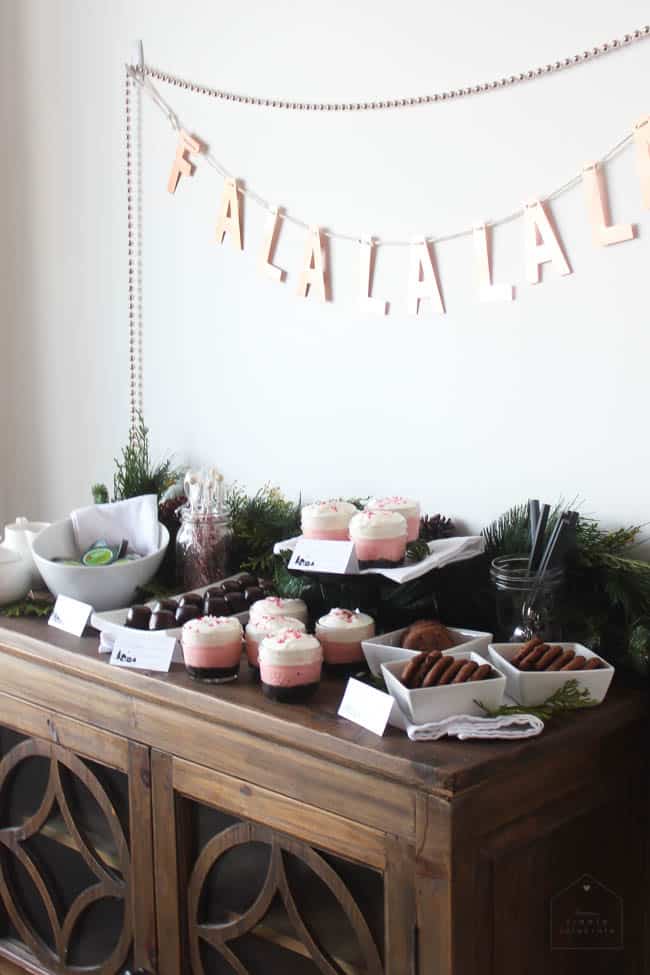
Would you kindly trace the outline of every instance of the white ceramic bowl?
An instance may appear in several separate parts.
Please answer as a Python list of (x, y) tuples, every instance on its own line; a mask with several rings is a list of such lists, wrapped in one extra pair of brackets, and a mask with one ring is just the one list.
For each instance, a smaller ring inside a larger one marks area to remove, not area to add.
[(99, 611), (127, 606), (132, 600), (137, 588), (149, 582), (159, 569), (169, 542), (169, 532), (163, 525), (159, 524), (160, 547), (155, 553), (136, 560), (105, 566), (71, 566), (52, 561), (53, 557), (79, 559), (71, 519), (64, 519), (43, 530), (34, 540), (32, 549), (36, 565), (50, 591), (56, 596), (65, 595), (89, 604)]
[(607, 692), (614, 673), (614, 668), (601, 656), (579, 644), (567, 642), (551, 644), (565, 649), (573, 649), (576, 654), (589, 658), (597, 656), (605, 663), (605, 667), (598, 670), (588, 671), (545, 672), (521, 671), (509, 662), (523, 644), (509, 643), (491, 644), (489, 648), (490, 658), (494, 666), (505, 674), (507, 685), (506, 693), (522, 706), (536, 706), (542, 703), (569, 680), (575, 679), (578, 683), (579, 688), (588, 690), (594, 702), (601, 703)]
[[(479, 699), (487, 708), (496, 709), (502, 704), (507, 679), (497, 670), (496, 676), (480, 681), (412, 689), (406, 688), (399, 678), (404, 665), (404, 658), (381, 664), (381, 669), (388, 691), (398, 703), (401, 709), (410, 721), (415, 724), (423, 724), (456, 715), (472, 715), (481, 716), (485, 714), (475, 702)], [(486, 663), (483, 657), (471, 651), (447, 651), (444, 655), (459, 659), (473, 660), (480, 666)]]
[(0, 545), (0, 605), (7, 605), (25, 597), (31, 586), (31, 571), (29, 566), (20, 554), (4, 545)]
[[(377, 677), (380, 672), (381, 663), (398, 660), (407, 660), (418, 652), (402, 648), (401, 643), (408, 627), (375, 636), (366, 640), (362, 641), (362, 648), (371, 673)], [(485, 662), (489, 661), (488, 648), (493, 639), (493, 634), (461, 628), (447, 627), (456, 642), (456, 648), (474, 652), (482, 656)]]

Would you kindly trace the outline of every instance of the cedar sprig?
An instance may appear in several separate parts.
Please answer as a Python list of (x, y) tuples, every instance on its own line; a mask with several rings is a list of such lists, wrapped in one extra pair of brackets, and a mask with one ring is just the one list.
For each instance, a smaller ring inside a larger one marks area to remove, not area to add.
[(570, 679), (545, 700), (542, 704), (535, 707), (515, 706), (502, 706), (492, 710), (478, 700), (474, 702), (485, 712), (488, 717), (495, 717), (522, 714), (531, 714), (546, 722), (561, 713), (588, 708), (597, 705), (587, 688), (580, 689), (577, 679)]
[(231, 561), (233, 572), (242, 569), (255, 571), (263, 575), (271, 575), (274, 566), (273, 546), (277, 542), (299, 534), (301, 505), (285, 498), (279, 488), (267, 483), (251, 497), (245, 490), (236, 484), (226, 492), (225, 507), (229, 517), (233, 534)]
[(174, 468), (169, 459), (153, 465), (150, 457), (149, 430), (145, 424), (142, 414), (138, 412), (136, 422), (131, 431), (128, 443), (122, 450), (122, 459), (115, 459), (116, 468), (113, 481), (114, 500), (121, 500), (146, 494), (155, 494), (159, 497), (178, 480), (182, 472)]

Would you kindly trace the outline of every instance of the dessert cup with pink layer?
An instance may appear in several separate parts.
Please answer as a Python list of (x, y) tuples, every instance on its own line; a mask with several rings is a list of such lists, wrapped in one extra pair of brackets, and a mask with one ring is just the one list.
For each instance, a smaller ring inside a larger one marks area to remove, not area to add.
[(250, 620), (245, 629), (245, 640), (247, 656), (250, 667), (257, 671), (259, 667), (258, 657), (259, 645), (265, 637), (278, 633), (280, 630), (289, 628), (305, 633), (306, 626), (301, 620), (287, 616), (279, 616), (261, 615)]
[(375, 626), (373, 618), (367, 614), (334, 607), (327, 614), (319, 619), (316, 625), (316, 636), (322, 645), (324, 665), (329, 674), (344, 676), (357, 671), (363, 665), (364, 657), (361, 642), (375, 635)]
[(271, 596), (255, 602), (250, 606), (249, 613), (249, 619), (253, 620), (263, 616), (287, 616), (298, 619), (307, 626), (308, 621), (308, 611), (306, 603), (302, 599), (296, 598), (290, 598), (284, 599), (279, 597)]
[(191, 677), (213, 683), (220, 683), (234, 680), (238, 676), (242, 649), (242, 626), (236, 617), (224, 617), (204, 616), (189, 621), (182, 628), (182, 643), (185, 666)]
[(407, 542), (418, 540), (420, 527), (420, 505), (418, 501), (401, 496), (391, 496), (380, 498), (371, 498), (366, 505), (366, 510), (390, 511), (401, 515), (407, 520)]
[(301, 526), (303, 537), (310, 539), (337, 540), (347, 541), (349, 537), (349, 523), (351, 519), (358, 511), (357, 507), (348, 501), (332, 500), (308, 505), (302, 508), (301, 519)]
[(259, 660), (261, 684), (264, 695), (270, 699), (288, 703), (297, 703), (307, 700), (316, 690), (320, 683), (322, 660), (322, 649), (320, 643), (316, 637), (295, 629), (284, 629), (278, 633), (264, 638), (259, 647)]
[(353, 541), (360, 570), (371, 568), (395, 568), (402, 565), (405, 557), (407, 541), (407, 521), (401, 514), (387, 511), (366, 509), (353, 517), (350, 523), (350, 536)]

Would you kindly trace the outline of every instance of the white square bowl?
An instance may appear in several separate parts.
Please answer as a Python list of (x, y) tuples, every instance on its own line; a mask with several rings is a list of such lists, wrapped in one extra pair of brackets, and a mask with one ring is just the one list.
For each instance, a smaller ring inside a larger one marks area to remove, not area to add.
[(561, 646), (564, 650), (573, 649), (576, 654), (589, 658), (598, 656), (606, 666), (592, 671), (541, 672), (520, 670), (509, 662), (523, 644), (509, 643), (490, 644), (489, 651), (491, 661), (495, 667), (505, 674), (507, 685), (506, 694), (523, 706), (538, 706), (542, 703), (569, 680), (576, 679), (579, 689), (587, 689), (595, 703), (601, 703), (605, 697), (614, 674), (614, 667), (600, 655), (577, 643), (564, 642), (548, 644), (555, 646)]
[[(482, 681), (412, 689), (406, 688), (399, 678), (404, 665), (404, 658), (380, 664), (381, 669), (388, 691), (398, 703), (401, 709), (410, 721), (415, 724), (423, 724), (456, 715), (475, 715), (480, 716), (485, 714), (476, 703), (478, 699), (487, 707), (491, 709), (497, 708), (501, 705), (505, 691), (506, 679), (493, 664), (496, 675)], [(459, 659), (473, 660), (480, 666), (486, 663), (484, 658), (472, 651), (463, 650), (453, 651), (445, 651), (444, 655)]]
[[(362, 648), (371, 673), (377, 677), (380, 673), (381, 663), (399, 660), (407, 660), (420, 651), (415, 651), (402, 648), (401, 643), (408, 626), (400, 629), (376, 636), (362, 642)], [(488, 647), (493, 639), (494, 634), (462, 628), (446, 627), (457, 642), (457, 648), (474, 652), (483, 657), (483, 662), (489, 662)]]

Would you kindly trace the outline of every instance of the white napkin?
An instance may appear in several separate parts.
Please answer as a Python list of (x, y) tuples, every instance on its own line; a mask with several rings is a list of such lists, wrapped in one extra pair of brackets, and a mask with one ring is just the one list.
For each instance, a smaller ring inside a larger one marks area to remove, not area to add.
[[(407, 564), (403, 567), (393, 569), (383, 568), (362, 570), (361, 574), (380, 574), (396, 583), (404, 583), (420, 577), (433, 569), (438, 569), (454, 562), (472, 558), (483, 553), (485, 544), (483, 536), (462, 536), (446, 539), (441, 539), (428, 543), (429, 555), (419, 562)], [(273, 551), (276, 555), (285, 550), (293, 551), (301, 536), (275, 543)]]
[(98, 540), (104, 539), (112, 546), (118, 545), (126, 538), (129, 543), (129, 550), (142, 556), (150, 555), (159, 549), (158, 503), (156, 494), (150, 494), (111, 503), (90, 505), (71, 512), (71, 518), (76, 542), (81, 555)]
[(538, 717), (528, 714), (516, 714), (491, 718), (468, 715), (456, 715), (436, 722), (420, 725), (406, 723), (406, 730), (409, 738), (414, 741), (436, 740), (444, 736), (455, 736), (461, 740), (474, 739), (518, 739), (532, 737), (540, 734), (544, 728), (544, 723)]

